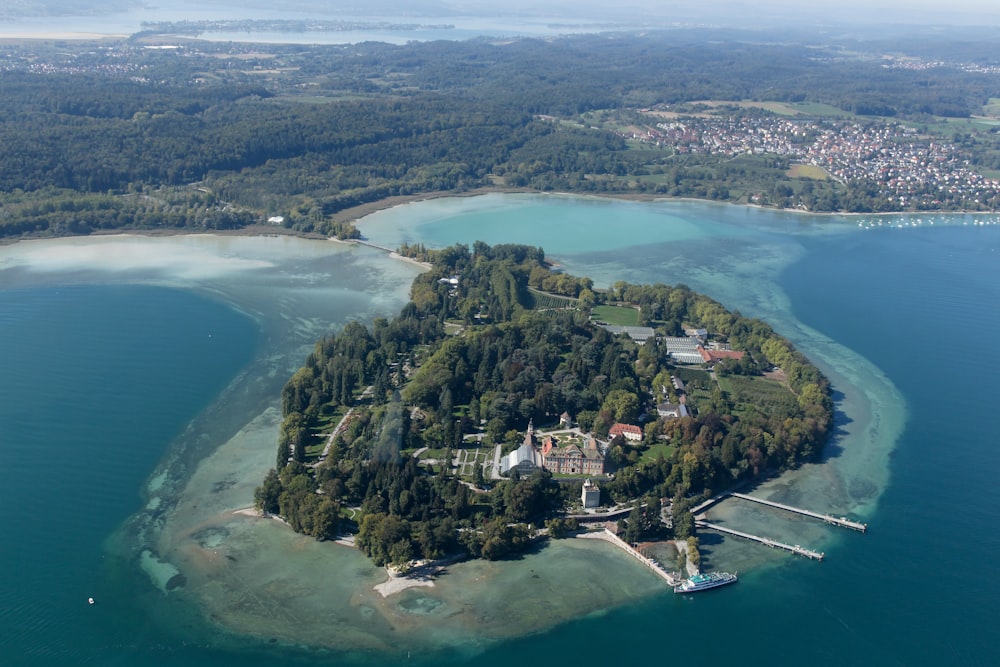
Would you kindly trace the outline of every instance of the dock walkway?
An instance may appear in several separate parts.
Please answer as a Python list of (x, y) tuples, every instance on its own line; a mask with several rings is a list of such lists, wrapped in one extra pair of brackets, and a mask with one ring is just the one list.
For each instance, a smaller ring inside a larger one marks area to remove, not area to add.
[(712, 529), (727, 534), (758, 542), (772, 548), (780, 548), (811, 559), (822, 561), (824, 557), (823, 553), (804, 548), (798, 545), (790, 545), (765, 537), (754, 535), (725, 527), (702, 520), (696, 520), (694, 524), (698, 527)]
[(867, 524), (851, 521), (843, 517), (839, 518), (791, 506), (776, 502), (755, 497), (740, 493), (732, 492), (731, 496), (740, 499), (761, 504), (821, 520), (827, 523), (852, 529), (861, 532), (866, 532)]
[(386, 252), (391, 253), (397, 252), (391, 248), (384, 246), (379, 245), (370, 241), (361, 239), (353, 239), (353, 242), (357, 244), (366, 246)]

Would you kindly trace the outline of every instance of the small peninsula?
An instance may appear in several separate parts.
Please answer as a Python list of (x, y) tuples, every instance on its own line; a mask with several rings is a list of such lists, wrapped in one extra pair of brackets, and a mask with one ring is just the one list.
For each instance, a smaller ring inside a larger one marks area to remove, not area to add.
[(431, 265), (411, 286), (411, 300), (394, 320), (376, 319), (370, 329), (357, 322), (320, 341), (282, 391), (283, 415), (276, 464), (254, 494), (258, 510), (282, 517), (295, 531), (326, 540), (349, 534), (372, 561), (401, 573), (443, 558), (504, 559), (525, 549), (538, 537), (561, 538), (575, 533), (584, 525), (611, 530), (627, 544), (670, 538), (685, 543), (689, 564), (698, 565), (693, 507), (719, 491), (816, 458), (833, 424), (828, 380), (768, 324), (728, 311), (717, 302), (683, 286), (615, 284), (607, 291), (596, 290), (591, 281), (554, 270), (540, 247), (478, 243), (435, 250), (405, 245), (399, 253)]

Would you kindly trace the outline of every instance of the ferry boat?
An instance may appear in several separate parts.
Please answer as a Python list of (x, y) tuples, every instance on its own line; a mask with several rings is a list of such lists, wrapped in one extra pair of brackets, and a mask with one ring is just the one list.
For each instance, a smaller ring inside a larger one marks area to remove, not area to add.
[(673, 589), (675, 593), (687, 593), (696, 592), (734, 583), (738, 580), (737, 574), (721, 572), (717, 573), (707, 573), (694, 575)]

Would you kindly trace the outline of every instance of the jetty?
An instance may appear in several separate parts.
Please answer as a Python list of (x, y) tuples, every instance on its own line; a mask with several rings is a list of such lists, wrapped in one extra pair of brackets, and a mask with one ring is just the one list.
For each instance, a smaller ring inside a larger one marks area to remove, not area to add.
[(711, 507), (734, 494), (732, 491), (728, 490), (716, 494), (690, 509), (691, 514), (696, 516), (706, 511)]
[(833, 516), (795, 507), (780, 503), (755, 497), (740, 493), (733, 492), (728, 495), (736, 498), (756, 503), (809, 517), (815, 518), (830, 524), (844, 527), (861, 532), (866, 532), (867, 528), (867, 524), (851, 521), (843, 517), (839, 518)]
[(769, 547), (781, 549), (818, 561), (822, 561), (824, 557), (823, 553), (804, 548), (798, 545), (789, 545), (770, 538), (755, 535), (732, 529), (708, 522), (701, 519), (696, 519), (695, 525), (700, 528), (705, 528), (757, 542)]
[(363, 245), (389, 253), (397, 252), (394, 249), (374, 243), (370, 241), (361, 239), (353, 239), (353, 242), (359, 245)]

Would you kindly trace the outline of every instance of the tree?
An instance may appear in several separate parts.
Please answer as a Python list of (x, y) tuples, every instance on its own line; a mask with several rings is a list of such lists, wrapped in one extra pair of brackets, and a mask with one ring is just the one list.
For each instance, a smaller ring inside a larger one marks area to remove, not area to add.
[(512, 521), (528, 521), (544, 513), (545, 507), (545, 487), (551, 475), (541, 471), (537, 471), (526, 478), (508, 483), (504, 489), (504, 498), (507, 517)]
[(481, 489), (484, 488), (486, 483), (483, 469), (483, 465), (477, 461), (474, 465), (473, 482), (476, 487)]
[(404, 570), (413, 556), (413, 546), (409, 539), (399, 539), (390, 546), (388, 556), (389, 562), (398, 570)]
[(254, 496), (256, 509), (262, 512), (271, 514), (279, 512), (279, 498), (282, 490), (282, 486), (276, 470), (271, 469), (266, 476), (263, 482), (255, 491)]
[(694, 534), (694, 517), (688, 508), (682, 503), (678, 503), (675, 498), (672, 514), (672, 519), (674, 535), (676, 539), (685, 539)]
[(577, 519), (573, 518), (567, 518), (557, 517), (546, 522), (546, 526), (549, 536), (555, 539), (561, 539), (571, 534), (579, 529), (579, 523)]
[(445, 386), (440, 393), (439, 398), (438, 421), (441, 427), (442, 444), (449, 447), (455, 443), (456, 435), (456, 425), (453, 413), (453, 402), (451, 389)]
[(687, 551), (687, 560), (696, 568), (700, 567), (701, 559), (699, 549), (699, 541), (697, 537), (691, 536), (686, 539)]
[(340, 504), (327, 497), (322, 497), (314, 506), (312, 512), (312, 530), (310, 534), (319, 539), (334, 539), (337, 535), (340, 518)]
[(625, 529), (622, 539), (627, 543), (631, 545), (637, 544), (640, 540), (642, 536), (642, 514), (640, 509), (637, 505), (630, 512), (626, 522)]
[[(401, 542), (409, 544), (410, 536), (409, 523), (397, 516), (380, 513), (369, 513), (362, 519), (356, 539), (356, 544), (375, 564), (380, 566), (389, 563), (402, 565), (412, 557), (412, 546), (409, 552)], [(405, 556), (405, 560), (400, 560)]]
[[(303, 462), (305, 458), (305, 448), (308, 443), (309, 431), (307, 422), (303, 414), (298, 412), (290, 412), (283, 421), (279, 437), (279, 455), (287, 451), (291, 459), (297, 462)], [(283, 466), (286, 461), (279, 461), (279, 465)]]
[(646, 505), (643, 517), (643, 534), (652, 536), (659, 532), (662, 525), (661, 513), (662, 509), (661, 502), (658, 494), (655, 493), (647, 496)]
[(523, 550), (530, 540), (530, 533), (527, 527), (522, 525), (511, 525), (502, 517), (497, 517), (486, 524), (483, 528), (481, 553), (483, 557), (489, 560), (496, 560)]
[(629, 391), (618, 389), (612, 389), (607, 395), (602, 405), (602, 411), (607, 411), (611, 414), (614, 421), (624, 423), (633, 423), (638, 416), (640, 407), (638, 396), (634, 393)]

